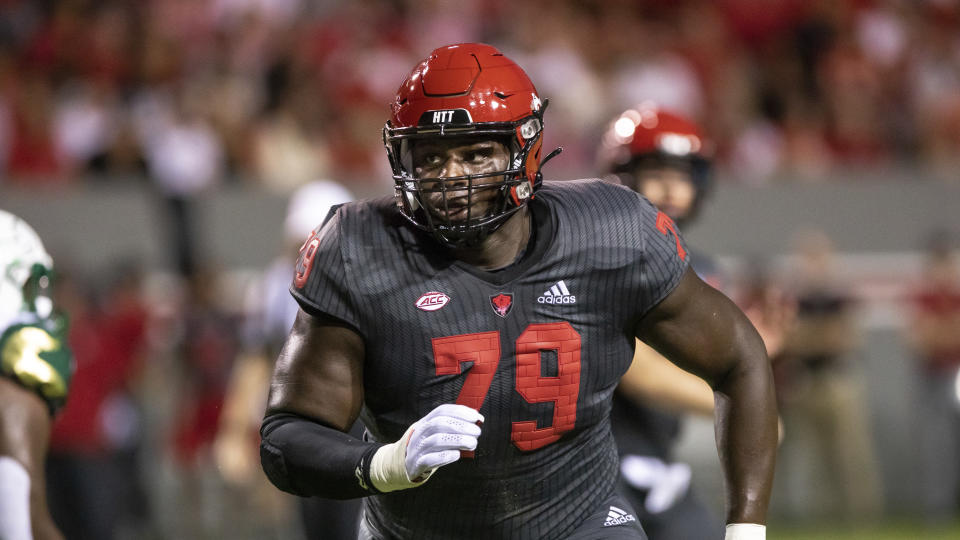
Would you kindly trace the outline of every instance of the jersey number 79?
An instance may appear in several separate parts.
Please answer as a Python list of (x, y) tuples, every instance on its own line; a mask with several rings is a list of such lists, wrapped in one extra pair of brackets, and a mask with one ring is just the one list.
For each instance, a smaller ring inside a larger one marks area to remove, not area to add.
[[(535, 421), (512, 421), (511, 438), (514, 445), (522, 451), (536, 450), (556, 441), (565, 433), (573, 429), (576, 419), (577, 398), (579, 393), (581, 337), (568, 322), (530, 324), (516, 341), (516, 391), (529, 403), (554, 402), (552, 425), (538, 429)], [(474, 362), (455, 403), (480, 409), (490, 387), (500, 359), (500, 332), (492, 331), (436, 338), (432, 342), (437, 375), (452, 375), (461, 373), (461, 363)], [(542, 351), (557, 351), (558, 376), (546, 377), (541, 375)]]

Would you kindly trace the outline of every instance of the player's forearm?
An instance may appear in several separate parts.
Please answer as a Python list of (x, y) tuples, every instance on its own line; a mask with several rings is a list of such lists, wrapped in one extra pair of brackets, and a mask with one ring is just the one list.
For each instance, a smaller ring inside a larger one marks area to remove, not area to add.
[(726, 479), (727, 493), (727, 523), (765, 523), (773, 475), (777, 443), (777, 415), (774, 390), (770, 368), (758, 336), (748, 335), (741, 340), (740, 362), (715, 386), (716, 408), (716, 432), (718, 448)]
[(379, 493), (371, 484), (369, 476), (370, 461), (373, 455), (381, 445), (362, 441), (340, 431), (323, 425), (301, 416), (285, 413), (277, 413), (266, 416), (261, 427), (261, 464), (267, 476), (278, 489), (300, 496), (316, 496), (335, 499), (357, 498)]

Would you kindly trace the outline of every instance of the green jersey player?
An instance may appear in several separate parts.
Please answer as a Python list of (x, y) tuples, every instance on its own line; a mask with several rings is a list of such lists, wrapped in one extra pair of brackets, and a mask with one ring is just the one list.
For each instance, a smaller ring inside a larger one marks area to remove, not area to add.
[(47, 296), (51, 280), (52, 260), (35, 231), (21, 219), (0, 209), (0, 538), (62, 539), (51, 518), (46, 504), (44, 463), (53, 414), (65, 403), (71, 374), (72, 360), (66, 344), (66, 324), (62, 318), (54, 316), (52, 300)]

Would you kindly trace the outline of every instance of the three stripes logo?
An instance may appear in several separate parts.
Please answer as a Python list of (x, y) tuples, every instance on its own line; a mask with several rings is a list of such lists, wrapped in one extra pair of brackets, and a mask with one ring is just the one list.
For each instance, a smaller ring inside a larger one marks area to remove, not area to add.
[(630, 522), (636, 521), (636, 519), (633, 515), (622, 509), (611, 505), (606, 519), (604, 523), (604, 527), (615, 526), (621, 525)]
[(571, 294), (564, 281), (560, 280), (548, 290), (538, 297), (537, 302), (543, 304), (572, 304), (576, 303), (576, 297)]

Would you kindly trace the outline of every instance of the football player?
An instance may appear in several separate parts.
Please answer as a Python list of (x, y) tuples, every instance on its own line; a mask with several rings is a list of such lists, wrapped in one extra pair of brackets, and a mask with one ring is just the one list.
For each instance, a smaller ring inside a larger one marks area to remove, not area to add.
[[(383, 137), (396, 185), (394, 197), (346, 203), (302, 247), (291, 289), (301, 308), (275, 368), (266, 416), (262, 425), (261, 464), (278, 488), (304, 496), (343, 498), (365, 497), (362, 538), (646, 538), (629, 503), (616, 493), (618, 461), (609, 421), (612, 393), (631, 361), (638, 336), (711, 384), (716, 394), (718, 443), (728, 479), (728, 538), (762, 538), (776, 446), (776, 415), (770, 371), (761, 339), (736, 306), (689, 270), (688, 251), (672, 220), (632, 190), (597, 180), (543, 182), (541, 176), (544, 103), (523, 70), (492, 46), (463, 43), (439, 48), (414, 68), (397, 93)], [(367, 429), (362, 441), (343, 433), (360, 416)]]
[[(653, 538), (666, 540), (719, 537), (722, 527), (690, 488), (691, 474), (689, 465), (674, 460), (673, 451), (679, 435), (680, 422), (678, 412), (712, 416), (714, 411), (713, 391), (702, 379), (678, 368), (642, 341), (637, 347), (633, 362), (615, 393), (611, 415), (613, 430), (621, 458), (622, 492), (635, 507), (644, 529)], [(618, 181), (643, 195), (681, 228), (694, 219), (708, 190), (711, 148), (698, 126), (685, 118), (649, 102), (621, 113), (612, 123), (602, 140), (600, 160), (607, 172), (616, 176)], [(720, 273), (712, 258), (689, 247), (690, 265), (700, 278), (718, 288), (721, 282)]]
[(49, 513), (46, 500), (44, 465), (53, 414), (65, 403), (73, 361), (66, 345), (66, 323), (62, 317), (55, 316), (49, 294), (52, 260), (35, 231), (21, 219), (0, 209), (0, 339), (0, 539), (62, 539)]

